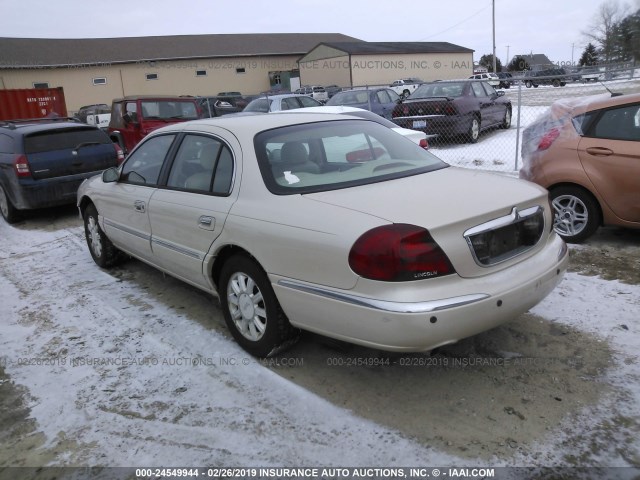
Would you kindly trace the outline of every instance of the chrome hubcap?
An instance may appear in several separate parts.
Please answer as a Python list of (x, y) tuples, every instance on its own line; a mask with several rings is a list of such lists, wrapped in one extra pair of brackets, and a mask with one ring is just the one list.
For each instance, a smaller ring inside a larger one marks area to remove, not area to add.
[(578, 234), (586, 228), (588, 221), (588, 211), (586, 205), (577, 197), (569, 195), (564, 195), (555, 198), (552, 203), (555, 213), (554, 224), (554, 228), (557, 233), (566, 236), (574, 236)]
[(479, 124), (477, 120), (473, 120), (472, 122), (471, 129), (471, 134), (474, 139), (478, 138), (479, 132)]
[(94, 217), (90, 216), (87, 220), (87, 231), (90, 244), (91, 248), (93, 252), (96, 257), (100, 257), (102, 253), (102, 249), (101, 238), (98, 225)]
[(234, 323), (239, 332), (246, 338), (253, 341), (257, 341), (261, 339), (265, 333), (267, 322), (266, 310), (262, 293), (251, 277), (242, 272), (235, 272), (229, 280), (227, 290), (227, 299), (231, 316)]

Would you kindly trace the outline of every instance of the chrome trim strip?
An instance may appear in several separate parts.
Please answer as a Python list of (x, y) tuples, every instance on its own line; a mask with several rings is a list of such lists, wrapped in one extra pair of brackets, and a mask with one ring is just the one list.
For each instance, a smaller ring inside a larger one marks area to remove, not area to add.
[(395, 313), (429, 313), (466, 305), (480, 301), (490, 297), (488, 294), (473, 294), (437, 300), (421, 302), (397, 302), (380, 300), (338, 292), (289, 280), (281, 280), (277, 284), (280, 286), (324, 297), (358, 306)]
[(443, 114), (430, 114), (428, 115), (403, 116), (395, 117), (394, 116), (393, 120), (416, 120), (425, 119), (442, 118), (447, 116)]
[(132, 229), (115, 223), (105, 218), (104, 220), (104, 224), (112, 227), (119, 230), (147, 241), (151, 239), (150, 235), (144, 234)]
[(180, 247), (172, 243), (159, 239), (155, 237), (152, 237), (152, 245), (156, 244), (166, 248), (199, 260), (203, 257), (197, 252)]
[(463, 236), (467, 237), (493, 230), (512, 224), (521, 219), (537, 214), (543, 208), (539, 206), (535, 206), (519, 211), (513, 206), (511, 213), (505, 216), (497, 218), (471, 228), (464, 232)]

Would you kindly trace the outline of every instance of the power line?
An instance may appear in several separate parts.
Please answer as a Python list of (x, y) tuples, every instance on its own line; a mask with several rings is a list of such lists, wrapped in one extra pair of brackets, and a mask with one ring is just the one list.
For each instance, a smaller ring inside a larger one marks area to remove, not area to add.
[(453, 29), (469, 20), (473, 18), (484, 11), (492, 5), (487, 5), (475, 13), (459, 22), (452, 26), (435, 34), (416, 40), (419, 41), (423, 41), (434, 37)]

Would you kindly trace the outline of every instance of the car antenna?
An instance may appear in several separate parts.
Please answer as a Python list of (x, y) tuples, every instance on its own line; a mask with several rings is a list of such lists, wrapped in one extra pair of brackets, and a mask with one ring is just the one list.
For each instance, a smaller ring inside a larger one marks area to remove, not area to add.
[(612, 97), (622, 96), (624, 94), (620, 92), (613, 92), (602, 82), (600, 82), (603, 87), (611, 94), (611, 98)]

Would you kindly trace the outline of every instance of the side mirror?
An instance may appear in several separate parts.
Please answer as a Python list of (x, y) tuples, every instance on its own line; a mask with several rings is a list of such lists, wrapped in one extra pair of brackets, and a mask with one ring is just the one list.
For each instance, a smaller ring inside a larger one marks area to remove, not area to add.
[(105, 183), (111, 183), (116, 182), (118, 181), (120, 176), (120, 172), (118, 168), (117, 167), (113, 167), (103, 171), (102, 176), (102, 181)]
[(501, 90), (497, 91), (496, 92), (498, 97), (506, 95), (505, 94), (505, 92)]

